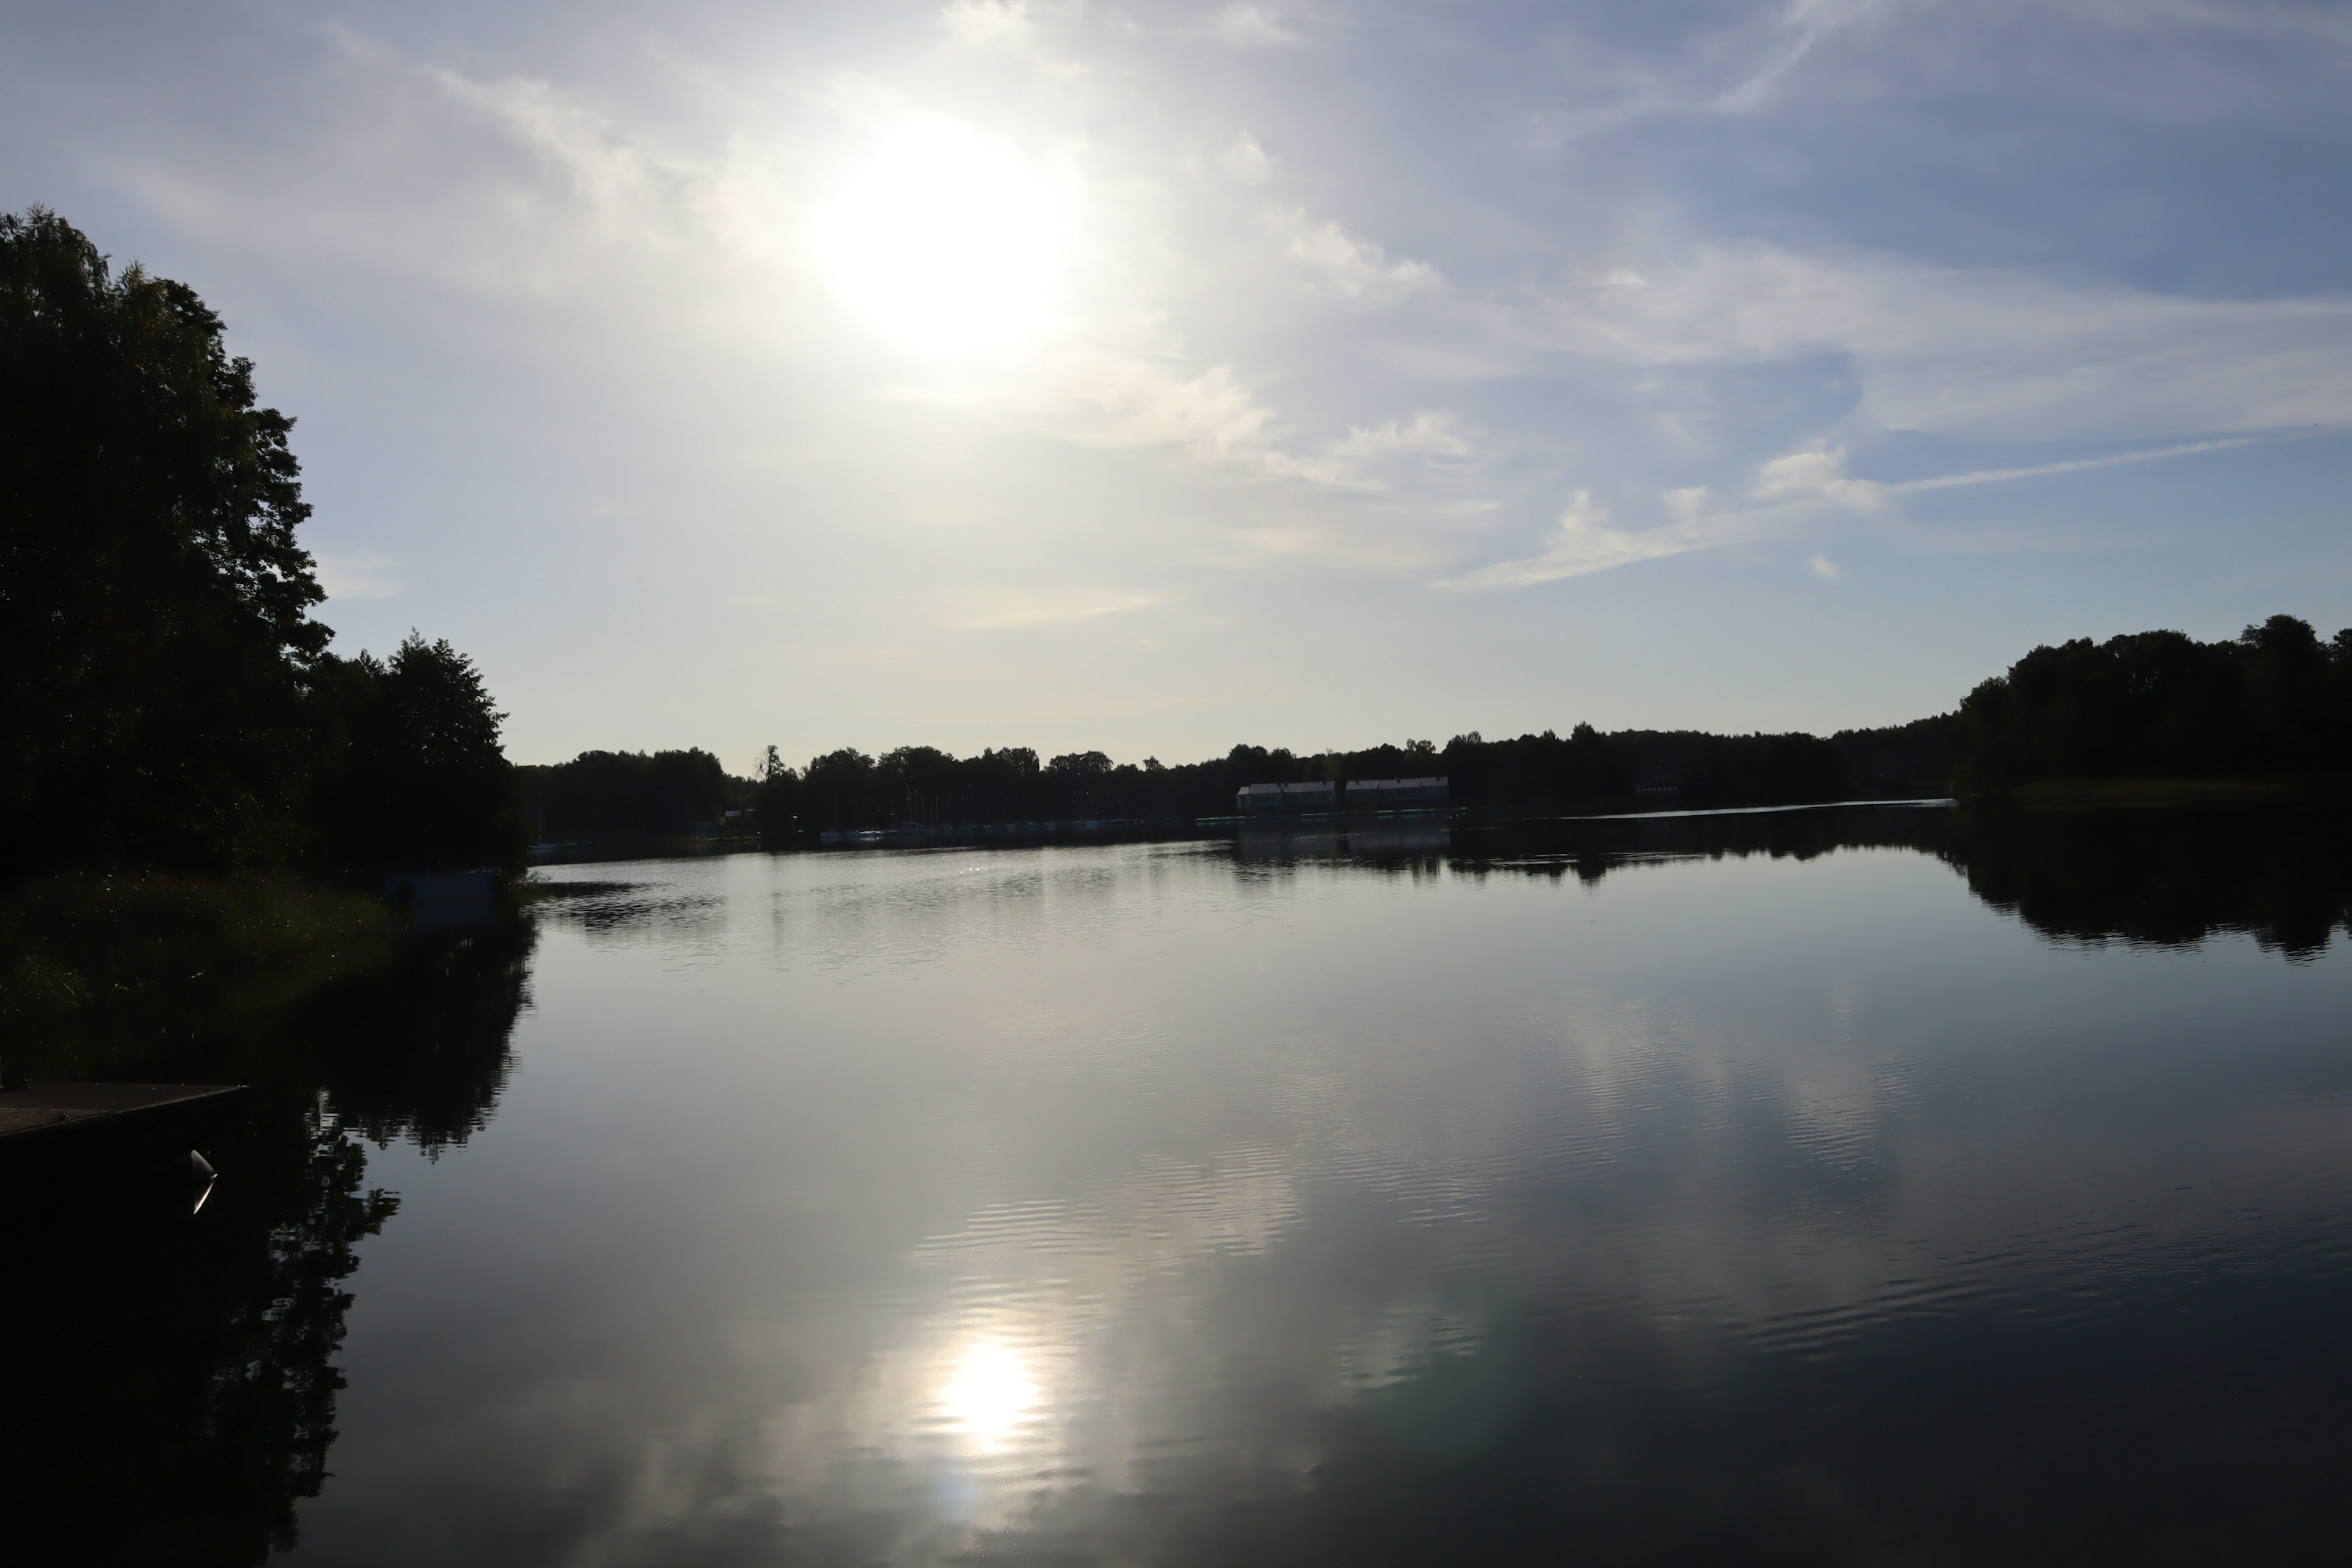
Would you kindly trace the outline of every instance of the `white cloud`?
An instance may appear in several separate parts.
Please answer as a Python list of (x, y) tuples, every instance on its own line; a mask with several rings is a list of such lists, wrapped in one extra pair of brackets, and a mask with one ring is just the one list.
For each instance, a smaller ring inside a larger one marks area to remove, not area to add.
[(1467, 458), (1473, 448), (1453, 429), (1449, 416), (1440, 413), (1423, 411), (1402, 422), (1391, 421), (1371, 426), (1351, 426), (1347, 436), (1333, 444), (1330, 449), (1335, 457), (1354, 459), (1371, 459), (1392, 454), (1417, 454), (1443, 458)]
[(1272, 159), (1253, 137), (1244, 134), (1236, 139), (1220, 156), (1220, 163), (1235, 180), (1246, 185), (1255, 185), (1264, 183), (1271, 174)]
[(1729, 542), (1727, 537), (1707, 537), (1699, 520), (1693, 519), (1643, 531), (1628, 531), (1609, 527), (1609, 510), (1592, 500), (1590, 490), (1579, 489), (1559, 520), (1551, 546), (1540, 556), (1487, 566), (1440, 585), (1465, 589), (1517, 588), (1553, 582)]
[[(1588, 491), (1579, 489), (1551, 548), (1541, 556), (1485, 567), (1443, 586), (1480, 588), (1528, 586), (1648, 561), (1768, 537), (1786, 524), (1819, 516), (1825, 507), (1874, 512), (1891, 497), (2137, 463), (2248, 445), (2253, 437), (2189, 443), (2088, 459), (2000, 469), (1990, 469), (1886, 484), (1844, 476), (1845, 450), (1820, 444), (1762, 464), (1751, 493), (1757, 506), (1710, 513), (1704, 510), (1708, 492), (1701, 486), (1662, 492), (1660, 500), (1675, 521), (1638, 532), (1607, 528), (1608, 512), (1591, 504)], [(1809, 564), (1816, 574), (1832, 579), (1842, 574), (1824, 555), (1815, 554)]]
[(1669, 489), (1662, 492), (1661, 499), (1670, 514), (1679, 521), (1690, 521), (1702, 513), (1710, 492), (1706, 485)]
[(1809, 568), (1816, 575), (1827, 581), (1835, 581), (1843, 577), (1842, 570), (1823, 553), (1816, 552), (1809, 559)]
[(495, 118), (565, 174), (573, 193), (609, 235), (648, 236), (647, 207), (675, 199), (700, 183), (701, 174), (689, 161), (659, 153), (642, 138), (625, 134), (607, 117), (544, 81), (521, 78), (483, 82), (441, 68), (432, 68), (430, 74), (449, 97)]
[(1108, 447), (1178, 446), (1202, 461), (1226, 462), (1262, 453), (1270, 444), (1275, 416), (1229, 367), (1216, 364), (1188, 376), (1140, 357), (1089, 356), (1073, 365), (1049, 394), (1064, 405), (1066, 419), (1060, 432), (1081, 444)]
[(1893, 8), (1885, 0), (1788, 0), (1777, 17), (1759, 59), (1732, 85), (1716, 95), (1706, 106), (1720, 113), (1741, 114), (1769, 107), (1780, 98), (1785, 82), (1822, 44), (1837, 33), (1856, 29), (1878, 19)]
[(1205, 27), (1208, 37), (1233, 47), (1261, 47), (1295, 42), (1297, 36), (1283, 26), (1276, 13), (1271, 8), (1253, 4), (1230, 4), (1217, 11)]
[(1750, 491), (1752, 499), (1769, 505), (1817, 500), (1862, 510), (1874, 510), (1883, 500), (1884, 487), (1872, 481), (1849, 478), (1845, 474), (1846, 449), (1819, 442), (1804, 449), (1775, 458), (1761, 465)]
[(1318, 274), (1333, 293), (1350, 300), (1375, 304), (1391, 304), (1419, 291), (1438, 288), (1443, 281), (1435, 267), (1416, 259), (1391, 260), (1381, 245), (1355, 237), (1334, 220), (1315, 225), (1304, 213), (1293, 210), (1280, 214), (1286, 256)]
[[(1538, 146), (1554, 147), (1570, 140), (1618, 132), (1639, 121), (1659, 118), (1720, 119), (1759, 116), (1788, 100), (1792, 79), (1836, 36), (1862, 31), (1898, 9), (1897, 0), (1787, 0), (1776, 8), (1755, 6), (1734, 9), (1729, 26), (1697, 29), (1675, 58), (1621, 57), (1582, 80), (1574, 108), (1548, 108), (1532, 118), (1533, 139)], [(1606, 47), (1586, 39), (1585, 55), (1596, 62), (1609, 58)]]
[(954, 0), (938, 13), (937, 21), (957, 45), (971, 49), (1024, 37), (1033, 24), (1026, 0)]
[(1357, 473), (1351, 454), (1337, 450), (1304, 457), (1286, 446), (1276, 414), (1229, 365), (1212, 365), (1196, 370), (1148, 353), (1072, 352), (1010, 389), (989, 393), (960, 405), (978, 418), (1081, 446), (1112, 449), (1166, 447), (1181, 450), (1196, 462), (1340, 489), (1375, 488)]
[(1964, 271), (1864, 252), (1816, 257), (1768, 247), (1702, 249), (1680, 268), (1650, 267), (1643, 288), (1580, 289), (1551, 302), (1549, 327), (1512, 318), (1497, 325), (1507, 335), (1532, 331), (1571, 352), (1636, 366), (1731, 365), (1843, 357), (1860, 384), (1859, 426), (1989, 440), (2128, 439), (2352, 424), (2352, 295), (2259, 300), (2206, 300), (2063, 284), (2016, 270)]

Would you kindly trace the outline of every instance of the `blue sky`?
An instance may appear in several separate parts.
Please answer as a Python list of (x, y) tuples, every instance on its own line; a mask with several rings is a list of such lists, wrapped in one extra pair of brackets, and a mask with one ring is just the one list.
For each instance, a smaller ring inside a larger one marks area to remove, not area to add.
[(0, 205), (51, 205), (117, 257), (188, 281), (222, 311), (269, 399), (294, 415), (338, 647), (385, 648), (413, 626), (474, 653), (507, 710), (517, 758), (698, 743), (744, 770), (760, 747), (1024, 744), (1190, 761), (1244, 741), (1308, 747), (1598, 724), (1832, 730), (1939, 711), (2036, 642), (2167, 625), (2211, 637), (2284, 609), (2332, 631), (2352, 620), (2352, 14), (2340, 5), (1813, 0), (1769, 5), (865, 4), (850, 5), (17, 5), (0, 16)]

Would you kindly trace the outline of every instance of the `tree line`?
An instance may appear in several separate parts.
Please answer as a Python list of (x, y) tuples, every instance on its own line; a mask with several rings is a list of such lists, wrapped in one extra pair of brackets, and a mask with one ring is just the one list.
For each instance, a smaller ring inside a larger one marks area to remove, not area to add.
[(753, 805), (753, 782), (726, 773), (715, 754), (698, 749), (643, 752), (589, 751), (562, 764), (523, 765), (515, 771), (520, 805), (540, 841), (557, 843), (690, 837), (725, 826), (727, 812), (745, 810)]
[(2326, 641), (2304, 620), (2282, 614), (2246, 628), (2237, 638), (2203, 643), (2179, 632), (2161, 630), (2038, 647), (1968, 695), (1949, 728), (1950, 765), (1956, 786), (1965, 794), (2000, 794), (2030, 784), (2084, 780), (2225, 780), (2322, 778), (2352, 770), (2352, 627)]
[(814, 758), (803, 770), (784, 765), (772, 748), (748, 789), (763, 832), (772, 838), (902, 826), (947, 827), (1094, 820), (1173, 824), (1233, 814), (1237, 792), (1252, 784), (1444, 776), (1451, 804), (1490, 810), (1561, 811), (1769, 805), (1845, 798), (1918, 797), (1943, 794), (1942, 719), (1896, 728), (1845, 731), (1825, 738), (1803, 734), (1717, 735), (1692, 731), (1599, 731), (1590, 725), (1490, 742), (1474, 731), (1440, 744), (1427, 739), (1318, 753), (1242, 744), (1222, 757), (1192, 763), (1115, 763), (1100, 751), (1041, 757), (1029, 747), (1006, 747), (961, 758), (935, 747), (902, 747), (874, 756), (845, 748)]
[(310, 614), (325, 596), (296, 531), (309, 517), (285, 415), (257, 404), (251, 361), (226, 353), (220, 319), (186, 286), (130, 268), (118, 274), (87, 237), (45, 208), (0, 216), (0, 416), (9, 451), (0, 473), (0, 695), (10, 715), (0, 739), (0, 870), (19, 875), (87, 867), (238, 873), (317, 868), (345, 876), (392, 868), (520, 867), (527, 843), (499, 735), (501, 719), (471, 661), (446, 642), (413, 635), (385, 658), (329, 653), (330, 629)]
[(530, 809), (553, 837), (684, 836), (742, 810), (764, 841), (778, 847), (829, 833), (1112, 821), (1175, 827), (1229, 814), (1245, 785), (1445, 775), (1452, 805), (1500, 813), (1608, 813), (2005, 794), (2028, 784), (2090, 779), (2341, 779), (2352, 767), (2352, 629), (2325, 643), (2306, 623), (2283, 615), (2211, 644), (2168, 630), (2039, 647), (1975, 689), (1955, 713), (1823, 736), (1575, 728), (1491, 741), (1475, 733), (1346, 751), (1303, 752), (1244, 744), (1206, 762), (1116, 763), (1100, 751), (1042, 757), (1031, 747), (991, 748), (963, 758), (932, 746), (905, 746), (874, 755), (843, 747), (793, 768), (772, 747), (751, 777), (730, 776), (709, 752), (590, 752), (558, 767), (522, 770)]

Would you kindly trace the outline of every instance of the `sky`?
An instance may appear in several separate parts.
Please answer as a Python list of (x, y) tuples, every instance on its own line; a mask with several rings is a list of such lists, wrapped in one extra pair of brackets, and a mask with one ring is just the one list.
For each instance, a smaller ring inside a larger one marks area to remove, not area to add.
[(474, 656), (501, 705), (515, 760), (699, 745), (745, 773), (762, 749), (1028, 746), (1191, 762), (1245, 742), (1304, 750), (1574, 726), (1835, 731), (1942, 712), (2035, 644), (2167, 626), (2213, 638), (2284, 611), (2334, 633), (2352, 607), (2352, 8), (2253, 0), (1785, 0), (1769, 4), (1108, 4), (1058, 0), (825, 4), (15, 4), (0, 7), (0, 210), (50, 205), (115, 258), (187, 282), (220, 312), (268, 402), (292, 415), (337, 649), (386, 651), (414, 627)]

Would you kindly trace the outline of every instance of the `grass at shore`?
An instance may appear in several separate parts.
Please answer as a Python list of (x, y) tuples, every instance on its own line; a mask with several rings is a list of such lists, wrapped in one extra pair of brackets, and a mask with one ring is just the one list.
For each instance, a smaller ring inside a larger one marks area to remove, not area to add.
[(292, 883), (156, 877), (84, 876), (25, 882), (0, 890), (0, 1022), (7, 1072), (65, 1077), (104, 1070), (121, 1049), (159, 1033), (184, 1035), (294, 1002), (326, 983), (383, 965), (393, 956), (398, 935), (383, 900)]

